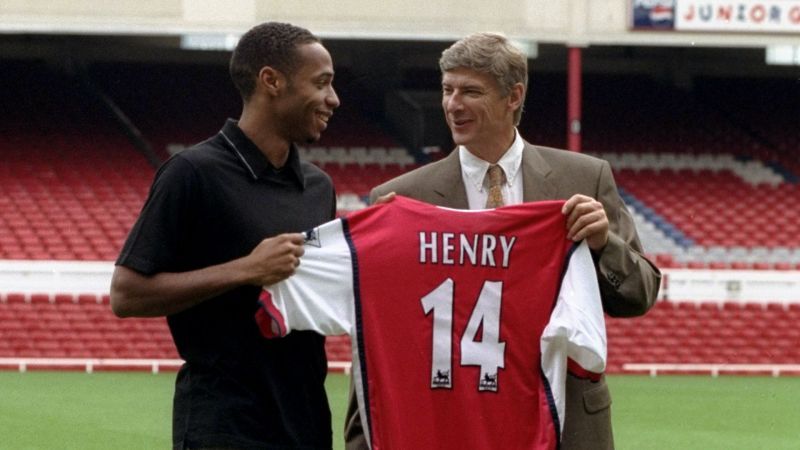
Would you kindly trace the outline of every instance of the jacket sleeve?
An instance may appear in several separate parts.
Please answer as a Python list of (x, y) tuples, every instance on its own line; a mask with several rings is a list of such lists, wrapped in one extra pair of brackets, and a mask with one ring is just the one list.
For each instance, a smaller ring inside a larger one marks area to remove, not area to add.
[(604, 206), (609, 222), (609, 232), (608, 243), (600, 253), (595, 257), (604, 311), (612, 317), (630, 317), (644, 315), (656, 301), (662, 273), (643, 254), (643, 250), (632, 218), (619, 195), (609, 164), (603, 161), (597, 189), (597, 198)]

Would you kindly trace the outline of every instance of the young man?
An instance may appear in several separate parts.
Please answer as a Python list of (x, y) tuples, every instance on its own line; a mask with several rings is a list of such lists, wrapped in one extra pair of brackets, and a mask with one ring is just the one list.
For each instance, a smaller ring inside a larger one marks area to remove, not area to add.
[[(437, 205), (461, 209), (475, 209), (540, 200), (567, 199), (562, 212), (567, 216), (568, 237), (577, 241), (586, 240), (595, 262), (604, 311), (613, 316), (635, 316), (644, 314), (655, 302), (660, 281), (660, 272), (644, 256), (633, 222), (619, 195), (608, 163), (585, 155), (531, 145), (522, 139), (516, 129), (521, 117), (527, 86), (527, 58), (501, 35), (480, 32), (460, 40), (444, 51), (440, 60), (442, 75), (442, 106), (457, 149), (444, 159), (408, 173), (375, 188), (371, 194), (371, 200), (385, 201), (392, 192)], [(565, 420), (561, 449), (613, 449), (610, 413), (610, 396), (604, 378), (594, 382), (577, 372), (567, 376)], [(352, 394), (345, 433), (348, 450), (367, 448)], [(488, 172), (499, 171), (491, 166), (500, 166), (500, 186), (490, 190)]]
[(242, 37), (231, 57), (230, 74), (245, 104), (239, 121), (229, 120), (218, 134), (167, 161), (157, 172), (149, 197), (120, 254), (111, 284), (111, 307), (119, 317), (166, 316), (179, 354), (186, 362), (177, 375), (173, 414), (173, 448), (331, 448), (331, 418), (324, 387), (327, 370), (323, 338), (315, 333), (295, 333), (283, 341), (264, 341), (253, 319), (261, 287), (281, 280), (293, 274), (302, 253), (302, 235), (288, 233), (305, 230), (334, 218), (335, 196), (330, 178), (316, 167), (299, 160), (295, 142), (309, 143), (318, 140), (339, 101), (332, 85), (334, 71), (330, 54), (310, 31), (289, 24), (267, 23), (254, 27)]

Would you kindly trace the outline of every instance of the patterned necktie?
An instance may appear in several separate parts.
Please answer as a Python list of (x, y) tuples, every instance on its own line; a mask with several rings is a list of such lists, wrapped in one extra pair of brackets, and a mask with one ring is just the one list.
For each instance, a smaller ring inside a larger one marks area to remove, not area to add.
[(503, 169), (498, 165), (494, 164), (489, 167), (486, 177), (488, 178), (488, 194), (486, 204), (486, 208), (496, 208), (504, 205), (504, 202), (502, 192), (502, 187), (505, 181), (505, 175)]

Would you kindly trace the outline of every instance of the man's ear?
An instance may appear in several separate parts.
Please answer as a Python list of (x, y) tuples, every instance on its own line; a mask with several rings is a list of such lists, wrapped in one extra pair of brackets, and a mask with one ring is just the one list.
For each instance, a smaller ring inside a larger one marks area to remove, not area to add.
[(523, 83), (516, 83), (511, 89), (508, 98), (508, 104), (512, 111), (516, 111), (517, 109), (522, 108), (525, 95)]
[(269, 66), (264, 66), (259, 72), (257, 82), (258, 86), (270, 95), (277, 95), (280, 90), (285, 86), (286, 80), (283, 74), (279, 71)]

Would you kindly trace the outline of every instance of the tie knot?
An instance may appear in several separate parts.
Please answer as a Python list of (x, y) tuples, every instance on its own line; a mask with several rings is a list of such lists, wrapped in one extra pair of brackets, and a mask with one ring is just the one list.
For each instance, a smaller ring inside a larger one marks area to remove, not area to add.
[(492, 164), (489, 168), (487, 172), (487, 176), (489, 181), (489, 187), (501, 186), (505, 181), (505, 175), (502, 167), (496, 164)]

